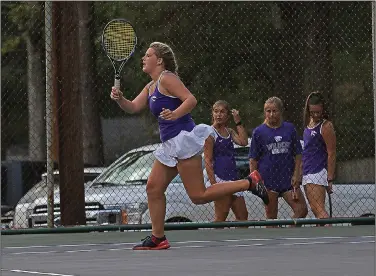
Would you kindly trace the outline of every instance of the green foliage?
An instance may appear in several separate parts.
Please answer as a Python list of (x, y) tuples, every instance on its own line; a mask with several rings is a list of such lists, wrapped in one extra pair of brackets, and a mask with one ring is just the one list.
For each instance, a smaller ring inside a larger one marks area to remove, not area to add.
[[(280, 93), (277, 83), (283, 81), (284, 75), (279, 72), (282, 67), (288, 74), (291, 64), (303, 64), (303, 76), (292, 76), (290, 80), (298, 82), (305, 78), (312, 80), (317, 80), (314, 69), (316, 60), (307, 60), (307, 51), (312, 47), (310, 38), (320, 41), (321, 30), (312, 26), (313, 34), (307, 34), (308, 22), (315, 24), (315, 18), (324, 13), (329, 15), (329, 53), (318, 52), (318, 54), (330, 54), (331, 59), (329, 63), (333, 67), (332, 76), (327, 76), (333, 91), (329, 92), (334, 102), (334, 121), (337, 133), (339, 160), (361, 157), (374, 156), (374, 122), (372, 92), (372, 62), (371, 7), (370, 2), (331, 2), (327, 4), (312, 2), (174, 2), (131, 2), (127, 1), (105, 2), (92, 2), (94, 9), (91, 31), (94, 38), (95, 60), (97, 75), (95, 80), (100, 96), (99, 110), (103, 118), (126, 116), (108, 96), (114, 81), (113, 67), (101, 48), (101, 33), (105, 24), (113, 18), (126, 18), (134, 25), (138, 36), (138, 43), (136, 53), (127, 63), (122, 72), (121, 86), (126, 97), (133, 99), (150, 79), (143, 73), (141, 67), (141, 59), (151, 42), (160, 41), (167, 43), (174, 49), (179, 65), (179, 76), (200, 102), (192, 113), (197, 123), (210, 123), (210, 109), (215, 100), (222, 99), (227, 100), (233, 108), (239, 109), (247, 128), (251, 129), (262, 122), (263, 103), (269, 97)], [(35, 31), (35, 39), (43, 40), (43, 5), (20, 2), (2, 2), (2, 87), (6, 92), (16, 85), (24, 92), (25, 87), (26, 63), (19, 57), (24, 55), (25, 47), (21, 37), (26, 30)], [(303, 91), (293, 91), (283, 96), (299, 99), (294, 108), (302, 110), (304, 103), (299, 101), (315, 87), (302, 85)], [(284, 49), (290, 50), (296, 60), (285, 60), (280, 57), (281, 53), (288, 57), (288, 53), (280, 52)], [(306, 40), (288, 40), (285, 35), (299, 35)], [(8, 99), (6, 103), (11, 105), (16, 104)]]

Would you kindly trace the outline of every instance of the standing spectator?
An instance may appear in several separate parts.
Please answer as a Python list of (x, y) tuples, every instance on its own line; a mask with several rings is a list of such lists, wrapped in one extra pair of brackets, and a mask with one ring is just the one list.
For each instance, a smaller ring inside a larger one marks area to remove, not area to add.
[[(248, 136), (246, 131), (242, 124), (238, 110), (230, 109), (229, 104), (225, 101), (221, 100), (216, 102), (215, 102), (212, 108), (212, 127), (216, 137), (211, 136), (207, 139), (204, 147), (205, 161), (205, 165), (209, 180), (212, 185), (223, 182), (237, 180), (238, 178), (237, 170), (235, 160), (235, 154), (234, 143), (245, 147), (248, 143)], [(234, 213), (237, 220), (243, 221), (248, 219), (248, 213), (245, 202), (243, 192), (238, 192), (234, 194), (225, 196), (219, 199), (214, 202), (215, 208), (215, 222), (221, 222), (226, 220), (231, 208)], [(237, 129), (237, 133), (234, 129), (228, 128), (228, 122), (232, 114)]]
[(254, 129), (249, 153), (250, 163), (250, 171), (259, 170), (268, 191), (269, 200), (269, 204), (265, 207), (267, 219), (276, 219), (278, 212), (278, 198), (281, 197), (287, 202), (294, 212), (293, 218), (304, 218), (307, 214), (307, 207), (304, 196), (300, 188), (301, 171), (301, 157), (302, 149), (301, 144), (297, 136), (296, 129), (292, 123), (286, 122), (282, 119), (283, 103), (278, 97), (271, 97), (264, 103), (264, 123)]
[(328, 114), (323, 95), (319, 92), (313, 92), (308, 96), (305, 104), (304, 117), (304, 124), (305, 128), (303, 133), (304, 147), (302, 158), (303, 177), (302, 181), (308, 201), (312, 211), (316, 218), (328, 218), (329, 216), (325, 208), (326, 191), (332, 194), (332, 186), (335, 176), (336, 152), (336, 137), (333, 124), (329, 119)]

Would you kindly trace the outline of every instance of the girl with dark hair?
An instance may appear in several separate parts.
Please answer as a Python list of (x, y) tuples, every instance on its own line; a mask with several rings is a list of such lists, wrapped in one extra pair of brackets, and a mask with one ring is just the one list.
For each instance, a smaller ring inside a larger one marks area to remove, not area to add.
[(150, 45), (142, 59), (143, 67), (143, 72), (147, 73), (152, 79), (133, 101), (125, 99), (121, 91), (113, 87), (110, 96), (125, 111), (129, 113), (136, 113), (148, 106), (158, 121), (162, 145), (154, 153), (156, 159), (153, 165), (152, 170), (147, 182), (146, 189), (148, 203), (152, 224), (152, 235), (147, 237), (134, 247), (135, 250), (153, 250), (168, 249), (170, 245), (164, 234), (164, 225), (166, 206), (165, 192), (170, 182), (179, 174), (190, 199), (196, 204), (204, 204), (218, 199), (224, 196), (233, 194), (240, 191), (252, 191), (262, 198), (266, 203), (268, 199), (267, 194), (261, 178), (257, 171), (253, 172), (246, 179), (225, 182), (218, 185), (213, 185), (207, 188), (205, 186), (202, 167), (202, 153), (205, 141), (210, 135), (214, 135), (213, 129), (208, 125), (201, 124), (196, 126), (191, 116), (191, 112), (198, 102), (193, 94), (187, 89), (177, 75), (177, 63), (172, 49), (166, 44), (159, 42), (155, 42)]
[(332, 186), (335, 176), (336, 152), (336, 137), (333, 124), (329, 119), (327, 108), (323, 95), (319, 92), (312, 92), (307, 98), (304, 111), (304, 124), (305, 128), (303, 133), (304, 147), (302, 157), (302, 167), (303, 173), (302, 184), (304, 187), (306, 195), (312, 211), (316, 218), (328, 218), (329, 216), (325, 208), (326, 191), (332, 193)]

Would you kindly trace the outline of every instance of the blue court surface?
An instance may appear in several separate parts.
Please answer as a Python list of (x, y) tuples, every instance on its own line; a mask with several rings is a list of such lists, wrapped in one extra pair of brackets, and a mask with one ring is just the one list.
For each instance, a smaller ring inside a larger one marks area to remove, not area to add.
[(2, 236), (2, 266), (1, 273), (5, 276), (38, 275), (65, 276), (113, 276), (144, 275), (167, 276), (184, 275), (225, 276), (229, 275), (282, 276), (360, 276), (375, 275), (375, 226), (335, 226), (331, 227), (312, 227), (267, 229), (261, 228), (170, 231), (165, 233), (171, 244), (171, 249), (160, 251), (131, 251), (133, 245), (150, 232), (119, 232), (64, 234), (33, 234), (10, 236)]

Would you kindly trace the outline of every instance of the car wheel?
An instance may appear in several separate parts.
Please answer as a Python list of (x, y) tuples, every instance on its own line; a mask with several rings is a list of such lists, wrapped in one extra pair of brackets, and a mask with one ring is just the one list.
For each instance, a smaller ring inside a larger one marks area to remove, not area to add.
[[(192, 222), (192, 221), (186, 218), (182, 217), (173, 217), (175, 218), (171, 218), (166, 221), (166, 223), (184, 223), (182, 224), (187, 223)], [(185, 230), (197, 230), (200, 228), (196, 227), (186, 227)]]
[(192, 221), (188, 219), (183, 217), (173, 217), (175, 218), (171, 218), (166, 221), (168, 223), (177, 223), (186, 222), (190, 222)]

